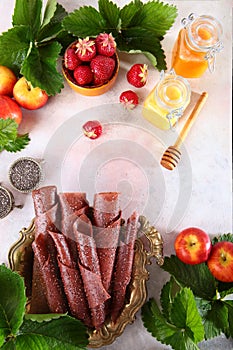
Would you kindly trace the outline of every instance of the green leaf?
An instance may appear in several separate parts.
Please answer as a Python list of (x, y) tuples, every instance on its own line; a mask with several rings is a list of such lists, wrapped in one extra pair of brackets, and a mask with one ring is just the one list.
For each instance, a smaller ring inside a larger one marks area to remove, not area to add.
[(50, 313), (52, 314), (25, 314), (25, 320), (38, 321), (36, 322), (40, 322), (38, 323), (46, 321), (44, 322), (51, 321), (53, 319), (57, 319), (63, 316), (66, 316), (66, 314), (54, 314)]
[(16, 26), (5, 32), (0, 36), (0, 64), (6, 66), (14, 71), (18, 74), (20, 70), (22, 64), (28, 54), (32, 39), (32, 35), (30, 27), (22, 25), (20, 26)]
[(228, 310), (228, 315), (229, 331), (229, 336), (233, 337), (233, 302), (232, 300), (230, 301), (226, 301), (225, 304), (227, 306)]
[(40, 27), (41, 22), (41, 18), (42, 0), (16, 0), (15, 5), (13, 17), (13, 26), (22, 25), (30, 26), (33, 34), (36, 34)]
[(4, 149), (4, 145), (8, 143), (9, 140), (14, 139), (17, 137), (17, 129), (18, 125), (17, 124), (14, 120), (9, 118), (5, 119), (1, 119), (0, 117), (0, 144)]
[(192, 339), (194, 343), (198, 343), (204, 339), (204, 329), (202, 323), (201, 317), (198, 311), (192, 291), (188, 288), (184, 288), (176, 295), (172, 304), (171, 313), (171, 321), (177, 328), (184, 329), (188, 336), (188, 337)]
[[(67, 13), (63, 7), (59, 4), (57, 4), (54, 12), (52, 16), (49, 20), (49, 23), (48, 21), (48, 17), (45, 21), (39, 31), (36, 38), (39, 43), (37, 44), (40, 45), (42, 41), (43, 42), (48, 41), (53, 39), (57, 39), (57, 37), (60, 33), (64, 31), (64, 30), (62, 26), (62, 21), (67, 15)], [(52, 13), (52, 8), (51, 10), (50, 17)]]
[(5, 266), (1, 264), (0, 269), (0, 325), (0, 347), (3, 343), (3, 340), (10, 335), (15, 335), (19, 329), (23, 321), (24, 311), (25, 313), (26, 300), (25, 289), (23, 280), (18, 274), (13, 272)]
[[(139, 50), (142, 52), (150, 52), (150, 54), (154, 56), (152, 63), (156, 63), (159, 70), (166, 69), (165, 55), (163, 50), (161, 46), (160, 39), (154, 35), (147, 29), (140, 27), (132, 27), (122, 31), (121, 38), (118, 38), (118, 46), (119, 50), (124, 51)], [(149, 55), (148, 58), (152, 58)]]
[(16, 350), (15, 343), (14, 339), (11, 339), (7, 341), (1, 348), (3, 350)]
[(224, 333), (227, 333), (229, 325), (228, 324), (228, 309), (224, 302), (223, 302), (219, 300), (214, 302), (213, 303), (211, 308), (212, 309), (208, 311), (205, 318), (207, 319), (205, 320), (212, 322), (214, 326), (215, 327), (220, 330)]
[(170, 317), (172, 304), (175, 296), (178, 291), (180, 291), (180, 287), (176, 282), (173, 277), (171, 277), (169, 282), (168, 282), (163, 286), (160, 297), (161, 307), (162, 305), (162, 311), (165, 318), (169, 321), (170, 321)]
[(202, 298), (207, 300), (211, 300), (215, 297), (216, 293), (216, 281), (210, 272), (206, 264), (205, 263), (194, 265), (189, 265), (182, 262), (174, 255), (173, 254), (170, 258), (165, 256), (165, 260), (162, 269), (168, 272), (183, 286), (189, 287), (193, 291), (194, 295)]
[(41, 27), (45, 26), (45, 25), (49, 24), (50, 20), (52, 19), (57, 8), (57, 1), (55, 0), (48, 0), (46, 5), (42, 22)]
[(80, 37), (93, 36), (97, 35), (101, 32), (105, 31), (106, 27), (106, 22), (98, 11), (94, 8), (90, 6), (85, 6), (76, 10), (70, 14), (66, 17), (64, 19), (62, 23), (65, 29), (69, 32), (75, 35)]
[[(138, 4), (134, 1), (135, 2), (131, 2), (123, 7), (120, 11), (121, 25), (121, 29), (125, 29), (128, 27), (132, 26), (133, 21), (137, 16), (137, 14), (140, 14), (141, 6), (142, 5)], [(140, 24), (140, 22), (136, 20), (137, 24)]]
[(148, 30), (152, 33), (158, 37), (164, 36), (166, 32), (173, 24), (177, 16), (177, 11), (176, 7), (169, 5), (163, 3), (158, 1), (150, 1), (145, 3), (143, 7), (141, 8), (140, 13), (140, 26)]
[(37, 48), (33, 46), (30, 53), (27, 58), (24, 62), (21, 69), (21, 74), (35, 87), (40, 87), (41, 89), (46, 91), (48, 95), (54, 95), (60, 92), (63, 86), (63, 77), (56, 69), (56, 62), (58, 58), (61, 49), (61, 45), (57, 42), (53, 42), (42, 47)]
[(213, 238), (212, 241), (212, 243), (213, 245), (217, 243), (218, 242), (224, 241), (228, 241), (233, 243), (233, 234), (229, 233), (225, 234), (223, 234)]
[(18, 136), (14, 139), (10, 140), (7, 141), (9, 142), (5, 144), (5, 150), (9, 152), (16, 152), (20, 151), (26, 147), (29, 143), (30, 141), (29, 134), (26, 134), (22, 135), (16, 135)]
[(115, 35), (116, 37), (116, 31), (119, 25), (120, 16), (120, 10), (118, 6), (111, 1), (107, 0), (99, 0), (98, 3), (100, 15), (105, 19), (106, 23), (106, 27), (108, 28), (108, 32), (111, 31), (114, 37)]
[[(156, 339), (165, 344), (171, 345), (173, 349), (178, 350), (197, 350), (199, 349), (192, 339), (188, 335), (185, 329), (180, 329), (176, 327), (172, 324), (168, 323), (164, 317), (161, 313), (154, 299), (150, 299), (142, 308), (142, 318), (144, 325), (147, 329)], [(197, 327), (199, 330), (199, 321)]]
[(29, 320), (25, 320), (20, 329), (20, 332), (16, 339), (16, 347), (20, 349), (29, 350), (33, 349), (34, 350), (51, 350), (49, 349), (58, 350), (62, 349), (65, 350), (77, 350), (86, 349), (88, 342), (88, 336), (86, 331), (86, 327), (80, 321), (69, 316), (65, 316), (58, 319), (54, 319), (48, 322), (44, 322), (40, 323), (33, 321)]

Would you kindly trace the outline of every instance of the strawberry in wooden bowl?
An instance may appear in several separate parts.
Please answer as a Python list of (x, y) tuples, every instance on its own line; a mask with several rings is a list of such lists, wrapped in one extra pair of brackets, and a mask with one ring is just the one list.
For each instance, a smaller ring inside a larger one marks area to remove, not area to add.
[(65, 52), (63, 60), (62, 68), (64, 76), (71, 88), (78, 93), (88, 96), (93, 96), (100, 95), (108, 91), (114, 83), (117, 77), (119, 69), (119, 60), (116, 51), (116, 44), (112, 34), (102, 33), (95, 38), (96, 39), (87, 37), (83, 39), (80, 38), (69, 45)]

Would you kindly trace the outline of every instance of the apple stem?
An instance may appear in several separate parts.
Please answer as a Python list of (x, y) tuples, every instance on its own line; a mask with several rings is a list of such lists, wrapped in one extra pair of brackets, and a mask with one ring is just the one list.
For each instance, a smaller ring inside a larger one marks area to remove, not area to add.
[(27, 86), (28, 91), (31, 91), (31, 84), (25, 79)]

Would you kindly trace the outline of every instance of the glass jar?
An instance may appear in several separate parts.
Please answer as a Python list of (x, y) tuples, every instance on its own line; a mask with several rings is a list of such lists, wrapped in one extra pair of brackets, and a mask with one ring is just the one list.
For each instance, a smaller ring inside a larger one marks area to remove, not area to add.
[(216, 53), (220, 52), (223, 48), (223, 45), (221, 41), (222, 33), (222, 25), (213, 17), (204, 15), (196, 17), (193, 13), (188, 16), (188, 18), (183, 18), (182, 23), (184, 27), (180, 31), (177, 39), (174, 45), (172, 53), (172, 68), (180, 75), (187, 78), (196, 78), (201, 77), (208, 67), (211, 73), (215, 70), (215, 65)]
[(167, 73), (162, 71), (160, 76), (160, 80), (154, 88), (150, 93), (146, 99), (143, 106), (143, 116), (149, 121), (157, 127), (164, 130), (168, 129), (173, 127), (174, 125), (183, 114), (184, 111), (190, 102), (191, 93), (191, 89), (188, 81), (184, 78), (180, 76), (176, 75), (175, 71), (172, 70)]

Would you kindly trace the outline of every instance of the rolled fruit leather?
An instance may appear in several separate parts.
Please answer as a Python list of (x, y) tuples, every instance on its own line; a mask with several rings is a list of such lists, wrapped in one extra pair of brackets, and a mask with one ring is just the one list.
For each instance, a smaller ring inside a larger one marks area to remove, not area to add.
[(79, 267), (83, 281), (84, 285), (84, 289), (87, 297), (88, 303), (91, 313), (92, 323), (96, 330), (100, 329), (103, 325), (105, 321), (105, 303), (110, 297), (110, 296), (105, 289), (102, 282), (99, 263), (98, 255), (97, 254), (95, 241), (93, 235), (92, 223), (86, 215), (84, 214), (78, 217), (74, 224), (74, 235), (76, 240), (79, 258)]
[[(32, 192), (32, 197), (36, 216), (35, 219), (35, 239), (32, 245), (34, 255), (32, 284), (32, 296), (31, 300), (30, 313), (41, 313), (56, 312), (63, 313), (67, 311), (67, 306), (64, 291), (61, 284), (61, 280), (58, 268), (56, 262), (56, 250), (52, 239), (48, 234), (48, 230), (57, 232), (58, 212), (57, 190), (55, 186), (46, 186)], [(56, 284), (52, 281), (56, 279)]]
[(134, 246), (137, 235), (138, 213), (134, 212), (127, 221), (126, 226), (121, 229), (120, 239), (120, 243), (117, 252), (113, 278), (113, 292), (111, 307), (111, 315), (113, 322), (116, 322), (125, 303), (126, 298), (127, 288), (130, 282), (131, 278), (133, 264), (134, 258)]
[(99, 258), (100, 268), (103, 284), (106, 290), (110, 293), (110, 287), (116, 251), (118, 245), (119, 235), (121, 224), (121, 215), (119, 199), (119, 193), (115, 192), (107, 192), (105, 193), (99, 193), (95, 194), (94, 198), (93, 211), (93, 217), (92, 221), (95, 228), (94, 235), (97, 249), (97, 253)]

